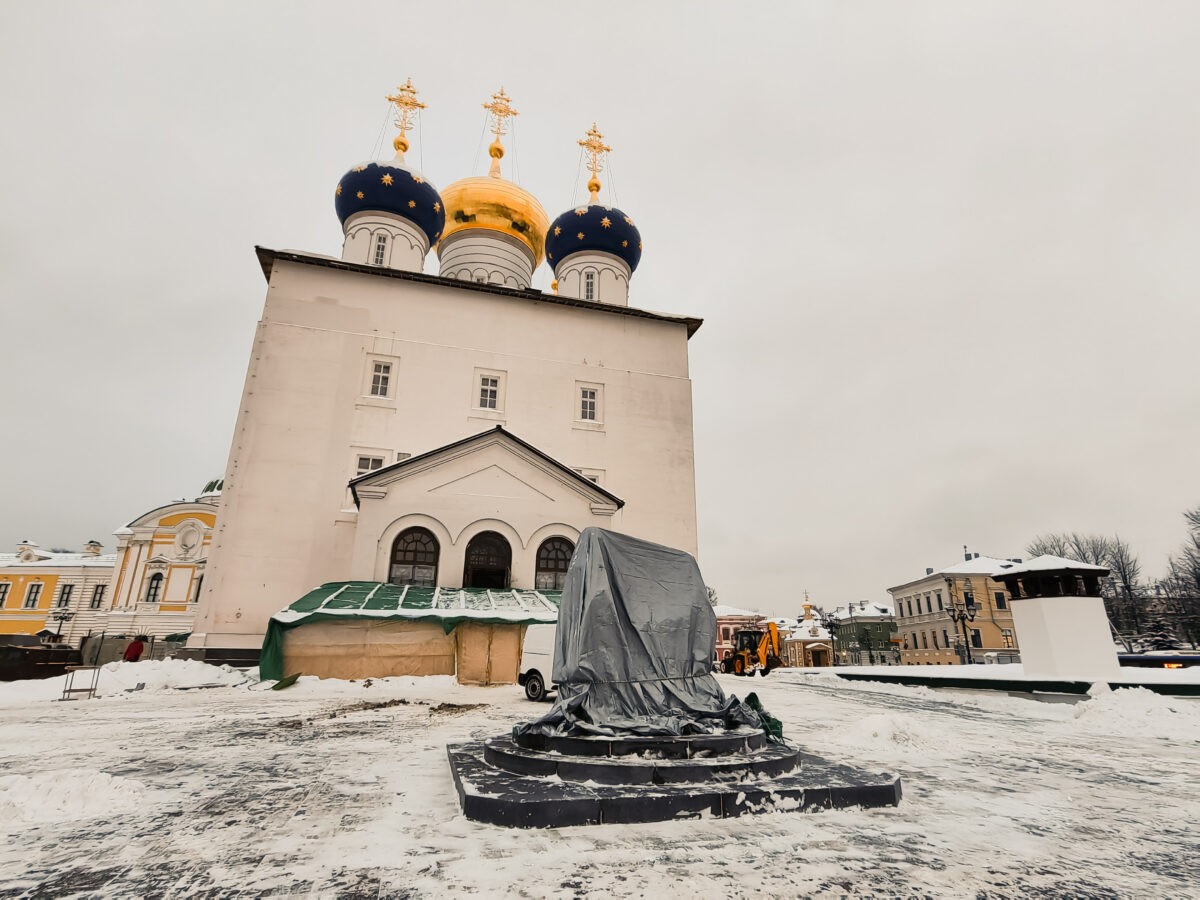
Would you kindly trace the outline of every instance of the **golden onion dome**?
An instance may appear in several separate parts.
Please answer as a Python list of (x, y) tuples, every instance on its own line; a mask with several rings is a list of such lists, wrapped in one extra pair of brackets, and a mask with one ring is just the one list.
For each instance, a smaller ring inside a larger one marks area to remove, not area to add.
[(462, 179), (447, 186), (441, 192), (446, 217), (441, 242), (460, 231), (479, 228), (498, 232), (521, 241), (533, 253), (535, 269), (544, 259), (545, 237), (549, 223), (548, 215), (534, 196), (514, 183), (495, 175), (488, 175)]

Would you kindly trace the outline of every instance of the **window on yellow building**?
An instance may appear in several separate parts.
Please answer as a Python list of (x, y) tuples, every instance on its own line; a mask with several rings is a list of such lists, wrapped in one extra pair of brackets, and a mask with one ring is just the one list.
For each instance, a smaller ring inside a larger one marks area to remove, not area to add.
[(29, 609), (37, 607), (43, 588), (42, 583), (33, 583), (28, 586), (24, 603), (24, 608)]
[(995, 607), (1001, 610), (1008, 609), (1004, 592), (994, 592)]
[(0, 606), (3, 606), (8, 596), (12, 584), (8, 582), (0, 582)]
[(1014, 640), (1013, 631), (1010, 629), (1001, 629), (1002, 646), (1006, 648), (1014, 648)]

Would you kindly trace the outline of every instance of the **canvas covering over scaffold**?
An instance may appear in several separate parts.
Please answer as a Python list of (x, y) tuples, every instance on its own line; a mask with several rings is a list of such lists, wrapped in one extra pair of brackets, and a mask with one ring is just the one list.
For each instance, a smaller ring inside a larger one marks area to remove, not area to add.
[(333, 582), (320, 586), (270, 618), (260, 657), (260, 676), (275, 680), (295, 673), (341, 678), (387, 677), (401, 675), (456, 675), (460, 682), (475, 684), (508, 684), (516, 681), (525, 626), (555, 622), (559, 592), (547, 591), (431, 588), (367, 582)]

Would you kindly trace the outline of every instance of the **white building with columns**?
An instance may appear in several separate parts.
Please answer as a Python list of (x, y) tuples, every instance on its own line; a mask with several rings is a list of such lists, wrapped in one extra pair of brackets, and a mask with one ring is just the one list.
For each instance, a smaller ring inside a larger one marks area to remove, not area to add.
[[(334, 202), (346, 236), (340, 258), (311, 253), (257, 249), (268, 291), (250, 358), (192, 643), (212, 659), (248, 657), (259, 648), (268, 618), (323, 582), (357, 580), (446, 587), (559, 588), (577, 536), (588, 525), (609, 528), (696, 553), (692, 402), (687, 347), (701, 320), (630, 306), (629, 287), (643, 247), (631, 217), (599, 201), (599, 174), (607, 150), (595, 125), (582, 142), (591, 164), (590, 201), (550, 221), (537, 199), (501, 174), (502, 136), (514, 110), (501, 90), (487, 106), (493, 125), (490, 172), (437, 189), (404, 161), (415, 94), (407, 84), (391, 99), (399, 113), (395, 159), (354, 166), (338, 183)], [(529, 285), (544, 258), (554, 267), (558, 291), (544, 294)], [(439, 275), (421, 273), (429, 250), (439, 254)]]

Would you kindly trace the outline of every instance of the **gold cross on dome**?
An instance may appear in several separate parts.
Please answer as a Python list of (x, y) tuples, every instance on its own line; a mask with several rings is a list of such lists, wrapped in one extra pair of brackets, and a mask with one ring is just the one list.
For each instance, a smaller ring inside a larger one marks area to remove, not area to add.
[(589, 203), (593, 204), (598, 201), (601, 184), (597, 176), (603, 169), (603, 163), (606, 155), (612, 148), (603, 142), (603, 136), (598, 130), (597, 126), (594, 122), (590, 129), (586, 132), (585, 139), (577, 141), (588, 158), (588, 165), (591, 173), (591, 177), (587, 185), (590, 193)]
[(418, 110), (426, 108), (426, 104), (416, 100), (417, 92), (409, 77), (405, 83), (397, 88), (395, 93), (385, 97), (396, 109), (395, 125), (399, 130), (398, 136), (394, 139), (393, 143), (398, 155), (402, 160), (404, 152), (410, 147), (406, 137), (407, 132), (412, 126), (412, 118)]
[(483, 108), (488, 111), (492, 120), (492, 132), (497, 140), (507, 131), (507, 120), (520, 114), (511, 105), (511, 100), (502, 87), (491, 98), (491, 102), (483, 104)]

